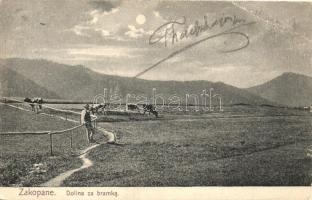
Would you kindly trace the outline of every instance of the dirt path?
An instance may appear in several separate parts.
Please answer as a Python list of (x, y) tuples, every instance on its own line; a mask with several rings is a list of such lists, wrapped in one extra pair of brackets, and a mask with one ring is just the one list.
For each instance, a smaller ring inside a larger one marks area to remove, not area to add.
[(97, 145), (93, 145), (85, 149), (79, 157), (82, 160), (83, 164), (81, 167), (71, 170), (65, 171), (67, 172), (62, 173), (54, 178), (45, 183), (39, 186), (52, 187), (56, 187), (61, 186), (61, 185), (65, 179), (72, 175), (74, 173), (83, 169), (88, 168), (92, 166), (93, 166), (93, 162), (89, 159), (86, 157), (90, 151), (100, 145), (102, 144), (95, 144)]

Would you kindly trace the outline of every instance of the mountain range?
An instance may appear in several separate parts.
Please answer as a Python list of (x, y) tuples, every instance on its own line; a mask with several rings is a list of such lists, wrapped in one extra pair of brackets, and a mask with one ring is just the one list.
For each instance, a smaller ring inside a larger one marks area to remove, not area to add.
[(39, 96), (45, 98), (72, 100), (92, 100), (95, 95), (103, 93), (104, 88), (107, 88), (110, 94), (118, 94), (125, 98), (127, 94), (143, 95), (149, 98), (153, 93), (153, 88), (156, 88), (156, 93), (162, 95), (166, 100), (173, 94), (185, 99), (185, 94), (195, 94), (199, 96), (203, 90), (209, 91), (213, 87), (212, 95), (221, 94), (224, 105), (237, 104), (255, 104), (257, 105), (264, 104), (294, 106), (301, 106), (310, 105), (312, 101), (312, 78), (307, 76), (291, 73), (286, 73), (264, 84), (250, 88), (244, 89), (235, 87), (221, 82), (199, 81), (158, 81), (108, 75), (95, 72), (81, 65), (73, 66), (57, 63), (45, 60), (34, 60), (18, 58), (0, 59), (0, 96), (30, 97)]

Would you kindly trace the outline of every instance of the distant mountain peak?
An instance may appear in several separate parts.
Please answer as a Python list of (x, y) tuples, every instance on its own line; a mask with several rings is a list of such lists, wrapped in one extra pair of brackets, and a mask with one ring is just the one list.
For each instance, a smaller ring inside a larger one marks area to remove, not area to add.
[(275, 78), (282, 77), (296, 77), (301, 78), (299, 77), (307, 78), (311, 78), (312, 80), (312, 77), (307, 75), (302, 74), (293, 72), (284, 72), (284, 73), (277, 77)]
[(246, 89), (255, 94), (257, 94), (264, 98), (277, 103), (289, 106), (304, 106), (312, 104), (312, 77), (305, 75), (297, 73), (291, 72), (285, 72), (279, 76), (263, 84)]

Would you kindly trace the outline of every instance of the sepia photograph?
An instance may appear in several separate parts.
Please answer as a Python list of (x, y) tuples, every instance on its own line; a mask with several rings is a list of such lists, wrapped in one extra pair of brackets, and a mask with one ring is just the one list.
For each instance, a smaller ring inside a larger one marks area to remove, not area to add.
[[(73, 187), (195, 187), (224, 186), (312, 186), (312, 2), (214, 1), (82, 0), (0, 0), (0, 187), (23, 187), (17, 192), (24, 197), (53, 196), (55, 192), (45, 189), (51, 187), (68, 187), (64, 194), (70, 197), (83, 196), (87, 193)], [(94, 195), (101, 197), (118, 197), (117, 191), (108, 189), (98, 189)], [(26, 187), (39, 187), (38, 191)]]

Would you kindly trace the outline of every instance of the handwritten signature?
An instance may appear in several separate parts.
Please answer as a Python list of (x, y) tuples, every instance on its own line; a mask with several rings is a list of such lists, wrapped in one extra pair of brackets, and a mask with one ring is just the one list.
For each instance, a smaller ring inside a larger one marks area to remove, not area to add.
[[(213, 21), (213, 23), (209, 24), (206, 16), (204, 16), (204, 23), (200, 25), (199, 21), (195, 21), (194, 25), (186, 26), (186, 19), (184, 16), (181, 22), (177, 20), (168, 22), (162, 25), (155, 30), (152, 34), (149, 39), (149, 44), (152, 45), (163, 41), (166, 48), (169, 41), (173, 45), (176, 43), (186, 39), (190, 37), (198, 37), (203, 33), (218, 27), (222, 28), (226, 25), (230, 25), (230, 27), (216, 34), (206, 36), (199, 40), (193, 42), (173, 52), (166, 57), (160, 60), (151, 66), (134, 76), (136, 78), (142, 75), (169, 59), (203, 42), (220, 37), (225, 36), (237, 36), (241, 38), (242, 42), (238, 46), (231, 49), (221, 51), (219, 52), (226, 53), (237, 51), (246, 48), (249, 44), (249, 39), (248, 35), (242, 32), (238, 31), (238, 29), (244, 26), (249, 26), (254, 24), (257, 22), (246, 22), (246, 20), (233, 16), (222, 17)], [(185, 27), (182, 31), (178, 32), (176, 30), (176, 26), (183, 26)]]
[[(167, 47), (169, 42), (173, 45), (176, 43), (186, 39), (190, 37), (198, 37), (203, 33), (209, 31), (218, 27), (222, 28), (226, 25), (235, 26), (241, 24), (246, 23), (246, 19), (242, 19), (235, 16), (231, 16), (221, 17), (216, 19), (211, 23), (208, 22), (207, 16), (202, 17), (204, 18), (202, 25), (197, 19), (194, 24), (188, 25), (186, 24), (187, 20), (186, 17), (182, 17), (182, 20), (170, 21), (162, 25), (155, 30), (151, 35), (149, 39), (149, 44), (151, 45), (162, 41), (163, 39), (165, 47)], [(176, 31), (180, 28), (183, 30)]]

